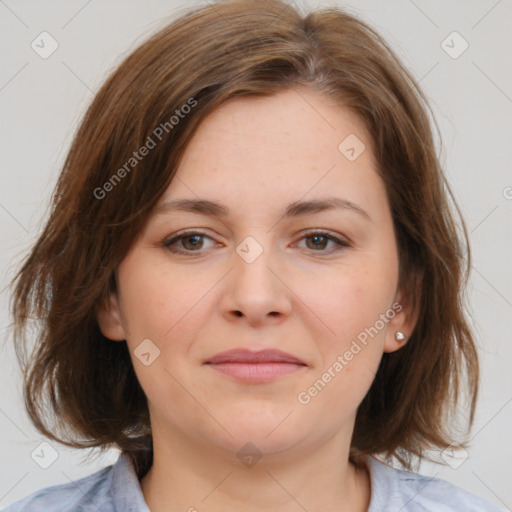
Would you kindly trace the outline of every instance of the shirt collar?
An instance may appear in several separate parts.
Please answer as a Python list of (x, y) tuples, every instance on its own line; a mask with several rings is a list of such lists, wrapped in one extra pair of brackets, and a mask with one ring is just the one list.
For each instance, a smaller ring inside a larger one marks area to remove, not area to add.
[[(115, 512), (151, 512), (145, 501), (141, 488), (130, 457), (125, 453), (121, 453), (117, 461), (113, 466), (112, 485), (112, 496)], [(391, 468), (372, 456), (367, 456), (365, 459), (369, 473), (371, 485), (371, 500), (369, 505), (368, 512), (380, 512), (388, 510), (386, 496), (393, 493), (396, 483), (391, 477)], [(379, 492), (386, 488), (386, 493)]]
[(143, 495), (138, 478), (136, 474), (130, 457), (125, 453), (121, 453), (117, 461), (113, 466), (112, 487), (112, 496), (115, 512), (150, 512)]

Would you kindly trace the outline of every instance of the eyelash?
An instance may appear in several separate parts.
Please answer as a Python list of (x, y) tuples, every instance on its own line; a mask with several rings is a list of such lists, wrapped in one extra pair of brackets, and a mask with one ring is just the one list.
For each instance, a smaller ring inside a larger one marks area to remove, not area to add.
[[(180, 233), (168, 240), (163, 241), (163, 246), (167, 248), (171, 252), (176, 254), (189, 255), (193, 254), (202, 255), (205, 250), (194, 251), (177, 249), (172, 247), (176, 242), (187, 237), (188, 237), (197, 235), (212, 239), (207, 234), (199, 231), (188, 231)], [(318, 251), (312, 250), (310, 251), (326, 254), (330, 254), (344, 249), (350, 247), (350, 244), (335, 237), (327, 231), (317, 230), (309, 230), (304, 232), (301, 240), (305, 238), (310, 238), (314, 236), (320, 236), (334, 242), (337, 246), (333, 249), (329, 251)]]

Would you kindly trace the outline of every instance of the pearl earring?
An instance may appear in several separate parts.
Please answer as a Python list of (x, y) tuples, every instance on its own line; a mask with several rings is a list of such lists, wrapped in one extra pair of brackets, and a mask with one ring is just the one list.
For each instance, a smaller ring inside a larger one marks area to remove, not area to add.
[(401, 331), (397, 331), (395, 334), (395, 338), (397, 341), (401, 341), (405, 340), (406, 337), (405, 336)]

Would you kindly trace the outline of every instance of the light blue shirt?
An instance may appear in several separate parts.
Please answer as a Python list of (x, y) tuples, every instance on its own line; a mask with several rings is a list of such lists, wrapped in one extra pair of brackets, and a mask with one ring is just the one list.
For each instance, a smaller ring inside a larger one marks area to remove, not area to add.
[[(142, 493), (138, 479), (128, 455), (121, 454), (116, 463), (74, 482), (48, 487), (35, 492), (7, 507), (3, 512), (150, 512)], [(371, 501), (367, 512), (485, 512), (505, 512), (504, 510), (446, 481), (392, 468), (372, 457), (367, 457), (371, 483)], [(197, 504), (197, 511), (205, 508)]]

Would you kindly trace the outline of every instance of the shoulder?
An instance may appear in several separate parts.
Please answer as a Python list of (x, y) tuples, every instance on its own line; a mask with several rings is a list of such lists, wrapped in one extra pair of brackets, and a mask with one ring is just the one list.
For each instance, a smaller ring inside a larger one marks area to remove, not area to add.
[(113, 466), (109, 466), (83, 478), (68, 483), (47, 487), (32, 493), (7, 507), (3, 512), (35, 512), (46, 511), (73, 512), (77, 511), (84, 512), (96, 512), (100, 510), (104, 512), (114, 511), (110, 492)]
[(437, 478), (395, 469), (370, 456), (368, 465), (370, 470), (372, 489), (372, 493), (370, 505), (368, 512), (389, 512), (399, 510), (403, 512), (427, 512), (431, 511), (454, 512), (463, 510), (465, 512), (504, 512), (501, 508), (447, 481)]

